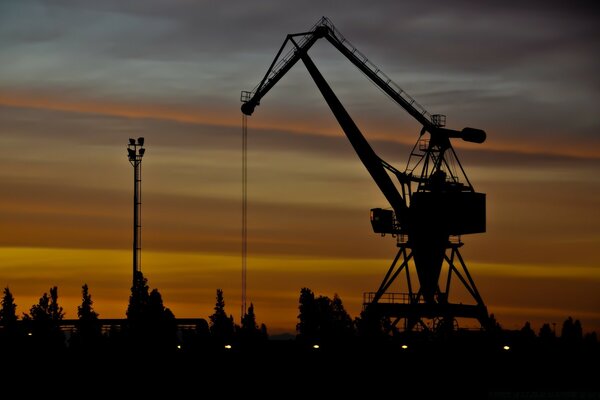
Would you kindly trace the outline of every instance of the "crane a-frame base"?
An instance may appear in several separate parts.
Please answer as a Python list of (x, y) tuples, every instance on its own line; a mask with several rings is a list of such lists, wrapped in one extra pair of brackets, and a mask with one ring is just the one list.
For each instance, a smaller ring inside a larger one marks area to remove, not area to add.
[[(403, 321), (403, 331), (456, 329), (457, 318), (475, 319), (479, 322), (482, 328), (487, 329), (490, 320), (487, 309), (478, 291), (459, 250), (463, 242), (447, 242), (444, 264), (447, 270), (446, 278), (443, 289), (438, 285), (434, 301), (426, 301), (420, 290), (414, 291), (411, 279), (410, 267), (413, 257), (412, 246), (410, 242), (398, 241), (399, 249), (380, 286), (377, 291), (364, 293), (363, 305), (365, 312), (376, 319), (389, 318), (392, 328), (401, 328), (397, 325)], [(449, 297), (453, 277), (460, 282), (470, 296), (476, 304), (450, 303)], [(402, 279), (403, 274), (408, 292), (394, 292), (388, 291), (396, 281)]]

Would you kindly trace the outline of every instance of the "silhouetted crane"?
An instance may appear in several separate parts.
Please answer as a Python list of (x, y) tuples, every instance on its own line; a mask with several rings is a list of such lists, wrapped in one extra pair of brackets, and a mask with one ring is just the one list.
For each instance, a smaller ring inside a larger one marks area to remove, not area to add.
[[(364, 295), (364, 306), (366, 311), (378, 317), (393, 318), (392, 326), (404, 319), (404, 330), (456, 327), (456, 318), (476, 318), (485, 328), (489, 319), (487, 309), (458, 249), (462, 246), (461, 235), (486, 232), (485, 194), (476, 192), (468, 179), (451, 143), (450, 138), (460, 138), (468, 142), (483, 143), (487, 136), (483, 130), (466, 127), (460, 131), (445, 128), (445, 116), (430, 114), (364, 56), (336, 29), (328, 18), (323, 17), (307, 32), (288, 35), (259, 85), (251, 92), (243, 91), (241, 95), (241, 110), (246, 115), (251, 115), (264, 96), (299, 60), (303, 62), (358, 156), (389, 203), (392, 209), (375, 208), (371, 210), (371, 223), (375, 233), (394, 235), (399, 249), (378, 290)], [(422, 125), (419, 138), (412, 150), (405, 171), (396, 169), (376, 154), (308, 55), (308, 51), (317, 40), (322, 38), (328, 41), (375, 84)], [(476, 304), (453, 304), (448, 300), (453, 275), (457, 277), (474, 300)], [(404, 269), (407, 292), (401, 293), (389, 291), (390, 287)], [(419, 283), (417, 291), (411, 282), (408, 263), (413, 260)], [(447, 265), (446, 280), (442, 286), (441, 278), (443, 265)], [(291, 43), (291, 50), (282, 56), (284, 49)], [(391, 179), (395, 176), (400, 188)]]

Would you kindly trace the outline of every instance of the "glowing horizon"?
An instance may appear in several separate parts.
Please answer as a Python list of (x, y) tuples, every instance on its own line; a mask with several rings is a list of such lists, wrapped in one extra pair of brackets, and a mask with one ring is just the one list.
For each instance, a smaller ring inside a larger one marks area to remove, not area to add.
[[(13, 282), (9, 286), (17, 304), (18, 315), (29, 312), (29, 308), (52, 286), (57, 285), (59, 289), (59, 303), (64, 309), (66, 318), (76, 318), (77, 307), (81, 302), (81, 287), (85, 282), (89, 286), (95, 309), (101, 318), (125, 318), (131, 282), (130, 277), (131, 250), (104, 250), (37, 248), (1, 248), (0, 261), (5, 272), (11, 272)], [(259, 323), (265, 322), (272, 333), (294, 333), (300, 289), (307, 286), (317, 295), (332, 297), (337, 293), (352, 317), (360, 316), (363, 291), (373, 291), (390, 259), (357, 259), (278, 256), (256, 256), (249, 259), (249, 290), (248, 303), (254, 303)], [(240, 256), (186, 252), (164, 252), (148, 251), (143, 253), (143, 270), (151, 288), (159, 289), (165, 302), (178, 318), (208, 318), (214, 306), (216, 288), (224, 289), (226, 309), (239, 325), (240, 303), (238, 283), (240, 270)], [(548, 277), (546, 266), (489, 264), (471, 263), (470, 268), (487, 302), (488, 308), (506, 329), (518, 329), (528, 320), (536, 330), (545, 322), (544, 318), (552, 318), (552, 323), (561, 324), (569, 316), (576, 314), (581, 318), (586, 332), (598, 329), (595, 321), (600, 321), (600, 313), (589, 303), (586, 310), (567, 307), (529, 307), (524, 309), (517, 304), (507, 303), (503, 293), (495, 293), (494, 282), (500, 279), (508, 280), (525, 277), (530, 282), (541, 277)], [(550, 276), (586, 281), (590, 276), (596, 284), (600, 283), (600, 272), (592, 267), (578, 267), (578, 273), (575, 277), (568, 268), (557, 268)], [(302, 274), (310, 275), (300, 287), (293, 286)], [(345, 289), (339, 292), (331, 280), (342, 282)], [(58, 271), (62, 277), (59, 285), (53, 277)], [(279, 287), (272, 287), (273, 282)]]

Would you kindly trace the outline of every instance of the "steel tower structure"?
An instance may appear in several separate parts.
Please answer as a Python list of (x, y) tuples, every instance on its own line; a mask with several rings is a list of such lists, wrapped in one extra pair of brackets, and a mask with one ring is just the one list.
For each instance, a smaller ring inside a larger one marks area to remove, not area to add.
[(142, 183), (141, 175), (142, 159), (145, 153), (144, 142), (144, 138), (140, 136), (137, 140), (130, 138), (127, 148), (129, 162), (134, 168), (134, 194), (133, 201), (134, 205), (133, 214), (133, 265), (132, 282), (134, 286), (136, 283), (136, 277), (141, 270), (141, 181)]

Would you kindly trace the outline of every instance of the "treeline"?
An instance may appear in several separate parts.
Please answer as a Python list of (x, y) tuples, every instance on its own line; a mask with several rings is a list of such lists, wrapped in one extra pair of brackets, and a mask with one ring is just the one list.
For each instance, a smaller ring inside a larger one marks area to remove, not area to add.
[[(441, 325), (443, 329), (426, 332), (403, 332), (387, 318), (375, 318), (364, 312), (353, 320), (345, 310), (341, 300), (337, 294), (331, 299), (325, 296), (315, 297), (314, 293), (308, 288), (303, 288), (300, 292), (297, 331), (297, 339), (316, 343), (321, 342), (337, 342), (351, 340), (358, 338), (382, 341), (397, 339), (403, 343), (413, 340), (425, 340), (431, 342), (443, 342), (452, 339), (452, 335), (457, 336), (456, 330), (447, 330), (443, 328), (447, 325)], [(562, 324), (559, 332), (548, 323), (543, 324), (537, 334), (532, 328), (530, 322), (526, 322), (520, 330), (506, 330), (497, 322), (493, 314), (490, 317), (490, 327), (488, 331), (476, 338), (478, 332), (472, 331), (467, 336), (468, 340), (473, 341), (481, 338), (489, 342), (508, 343), (515, 343), (521, 346), (531, 347), (536, 345), (557, 347), (557, 345), (570, 347), (584, 345), (597, 346), (599, 342), (595, 331), (584, 334), (581, 322), (569, 316)]]
[(94, 310), (92, 297), (87, 284), (83, 284), (81, 305), (77, 306), (77, 318), (72, 325), (68, 327), (64, 318), (65, 314), (58, 300), (58, 288), (54, 286), (41, 296), (37, 304), (32, 305), (28, 313), (23, 313), (20, 320), (16, 312), (17, 306), (13, 295), (8, 287), (4, 288), (0, 311), (0, 351), (23, 351), (42, 352), (68, 349), (79, 350), (90, 350), (117, 349), (136, 351), (180, 351), (184, 349), (219, 348), (232, 344), (249, 346), (265, 342), (268, 338), (266, 325), (257, 325), (253, 303), (249, 306), (239, 325), (234, 322), (233, 316), (226, 314), (224, 297), (222, 289), (217, 289), (214, 311), (209, 317), (209, 322), (201, 318), (185, 320), (193, 322), (193, 326), (187, 325), (182, 329), (172, 311), (164, 305), (160, 292), (156, 289), (150, 290), (147, 279), (139, 271), (132, 286), (125, 320), (110, 320), (110, 325), (106, 327), (106, 320), (101, 320), (98, 313)]
[[(252, 303), (238, 326), (232, 316), (226, 313), (223, 291), (217, 288), (214, 311), (207, 319), (186, 319), (187, 323), (182, 328), (182, 320), (177, 320), (172, 311), (164, 305), (162, 297), (157, 289), (150, 290), (147, 279), (139, 271), (132, 287), (125, 318), (109, 324), (94, 311), (92, 297), (86, 283), (82, 287), (81, 305), (77, 307), (77, 319), (69, 326), (65, 325), (64, 312), (58, 301), (58, 288), (55, 286), (41, 296), (37, 304), (32, 305), (28, 313), (23, 313), (21, 319), (17, 316), (15, 300), (9, 288), (5, 288), (2, 296), (0, 314), (0, 350), (27, 349), (41, 351), (66, 349), (85, 350), (109, 349), (171, 351), (221, 349), (234, 347), (257, 348), (266, 344), (269, 338), (265, 324), (258, 325)], [(402, 332), (389, 319), (373, 317), (363, 311), (360, 316), (353, 319), (345, 309), (341, 298), (336, 294), (331, 298), (322, 295), (317, 297), (309, 288), (302, 288), (300, 292), (295, 342), (306, 347), (324, 345), (329, 347), (343, 345), (349, 342), (398, 342), (448, 340), (456, 331)], [(485, 339), (505, 343), (514, 343), (521, 347), (548, 346), (598, 346), (597, 332), (584, 333), (580, 321), (569, 317), (563, 322), (559, 333), (546, 322), (536, 334), (528, 321), (521, 330), (505, 331), (492, 315), (492, 328), (485, 332)]]

